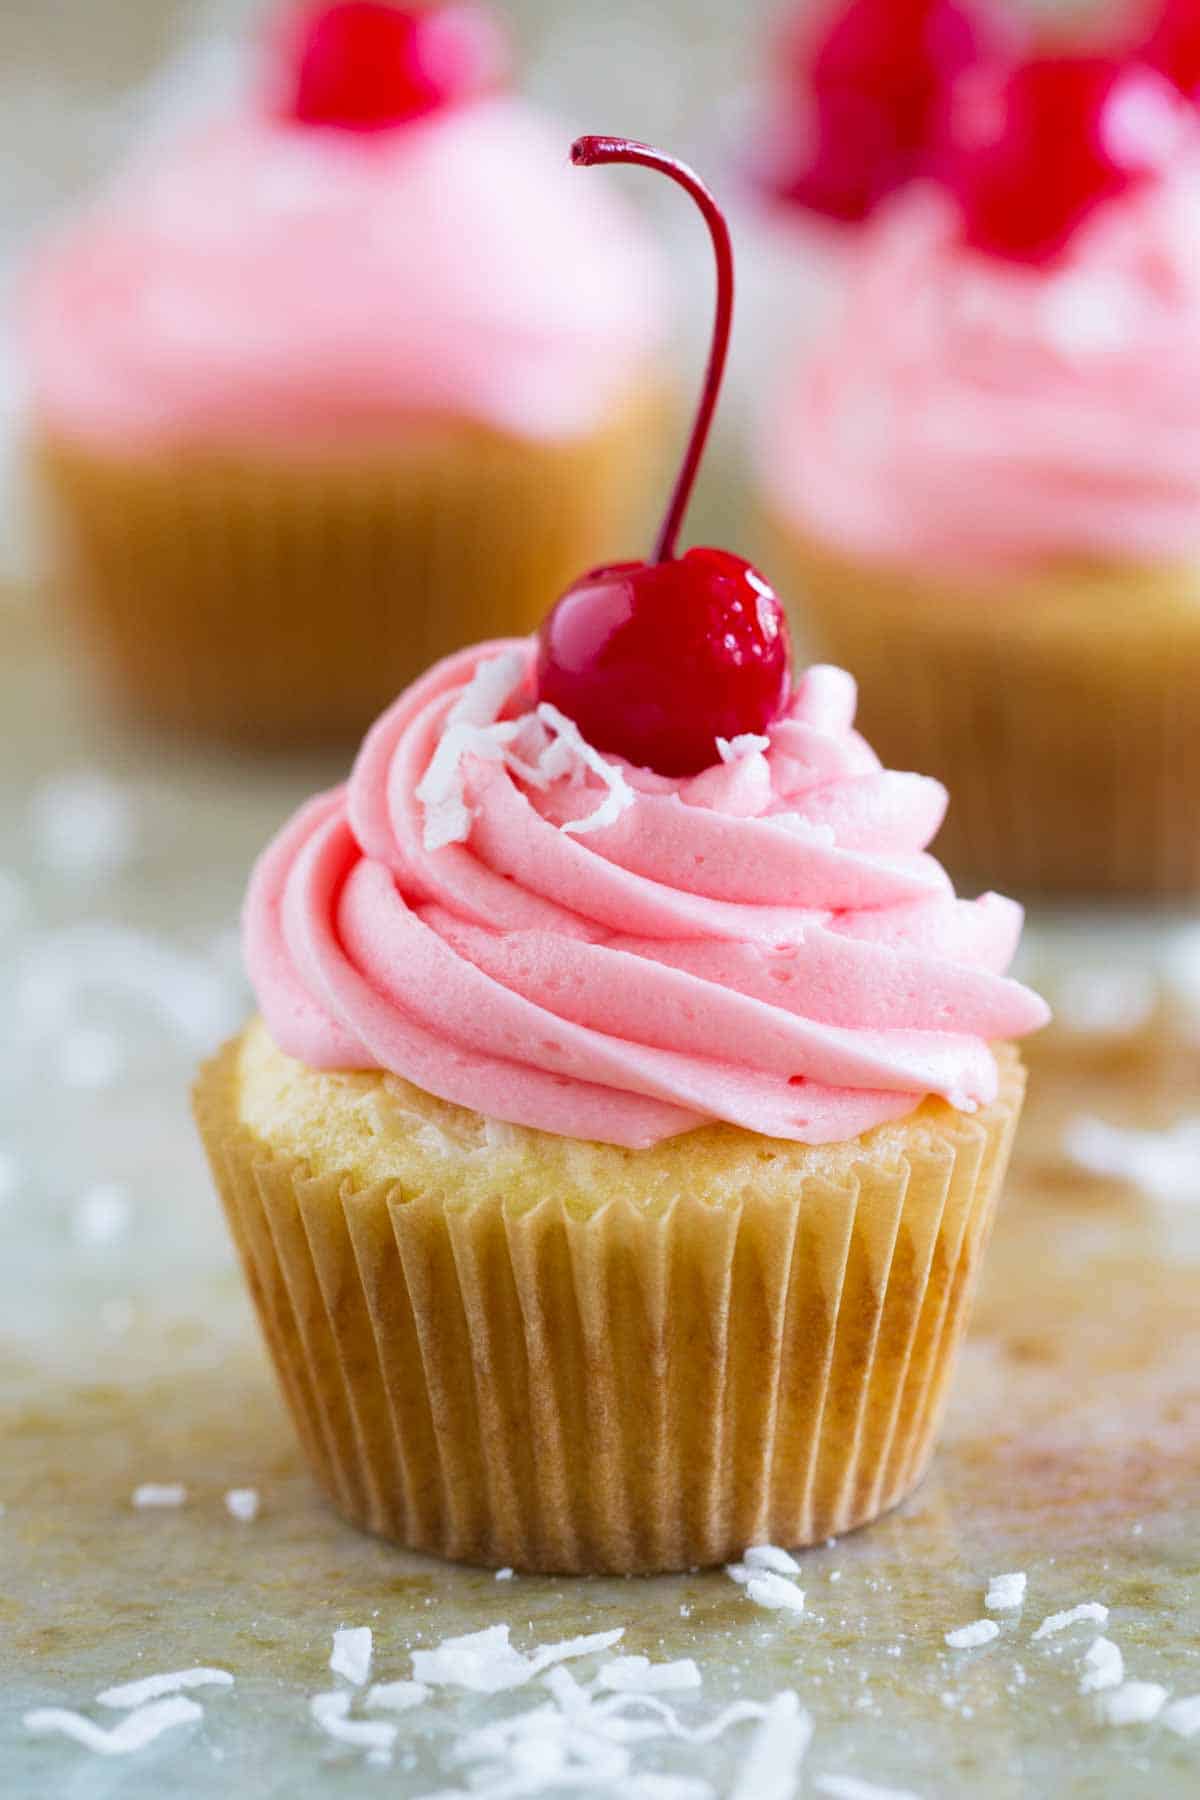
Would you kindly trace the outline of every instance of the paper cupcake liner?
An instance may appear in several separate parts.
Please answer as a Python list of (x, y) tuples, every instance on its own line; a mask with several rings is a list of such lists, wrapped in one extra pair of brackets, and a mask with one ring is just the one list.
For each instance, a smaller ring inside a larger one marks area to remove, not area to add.
[(901, 1500), (921, 1477), (930, 1455), (1023, 1096), (1024, 1074), (1014, 1051), (1002, 1050), (1000, 1099), (975, 1117), (926, 1107), (896, 1136), (866, 1138), (844, 1178), (808, 1177), (786, 1203), (755, 1190), (753, 1159), (739, 1204), (712, 1204), (698, 1193), (657, 1212), (626, 1198), (581, 1217), (561, 1195), (518, 1209), (503, 1196), (458, 1207), (444, 1195), (311, 1175), (305, 1162), (275, 1154), (237, 1121), (235, 1044), (204, 1070), (196, 1091), (196, 1115), (283, 1391), (320, 1484), (347, 1519), (413, 1549), (490, 1566), (552, 1572), (656, 1572), (719, 1563), (759, 1540), (800, 1547), (865, 1523)]
[(860, 682), (860, 726), (887, 766), (936, 775), (951, 788), (951, 806), (935, 851), (956, 877), (1017, 890), (1170, 899), (1200, 892), (1200, 706), (1200, 576), (1195, 572), (1105, 567), (1067, 568), (968, 592), (833, 558), (779, 529), (775, 578), (796, 603), (798, 629), (815, 655), (847, 666)]
[(413, 427), (405, 441), (359, 454), (224, 456), (197, 451), (131, 461), (48, 438), (36, 448), (60, 580), (116, 696), (126, 707), (170, 728), (241, 741), (284, 742), (355, 736), (429, 663), (471, 641), (532, 631), (567, 584), (602, 558), (627, 554), (647, 494), (666, 407), (660, 393), (631, 400), (603, 429), (573, 444), (537, 446), (464, 425)]

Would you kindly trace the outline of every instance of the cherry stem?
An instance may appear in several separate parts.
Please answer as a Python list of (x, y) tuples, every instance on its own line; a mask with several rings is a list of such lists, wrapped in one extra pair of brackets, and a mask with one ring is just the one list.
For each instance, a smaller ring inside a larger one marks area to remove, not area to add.
[(695, 173), (681, 161), (640, 142), (600, 136), (582, 136), (571, 147), (571, 162), (581, 167), (615, 163), (637, 164), (667, 175), (690, 195), (703, 215), (711, 236), (716, 261), (717, 293), (712, 343), (699, 404), (686, 451), (651, 559), (654, 564), (674, 560), (679, 536), (709, 435), (727, 359), (732, 320), (734, 292), (734, 272), (732, 248), (727, 223), (712, 194)]

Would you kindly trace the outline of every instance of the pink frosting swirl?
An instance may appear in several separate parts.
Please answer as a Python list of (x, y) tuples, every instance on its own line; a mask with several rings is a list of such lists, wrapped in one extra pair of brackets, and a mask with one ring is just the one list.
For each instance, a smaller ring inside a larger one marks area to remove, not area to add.
[(558, 132), (518, 100), (500, 97), (370, 135), (300, 127), (262, 111), (210, 124), (136, 162), (85, 216), (67, 225), (34, 263), (25, 298), (23, 332), (38, 417), (71, 437), (137, 449), (184, 441), (322, 448), (346, 432), (385, 432), (408, 417), (466, 418), (535, 441), (566, 441), (595, 430), (627, 396), (660, 340), (663, 315), (661, 268), (649, 236), (606, 186), (577, 176), (566, 163), (567, 131)]
[(243, 921), (248, 969), (269, 1030), (280, 1049), (317, 1069), (382, 1069), (498, 1120), (638, 1148), (716, 1119), (799, 1143), (835, 1143), (910, 1111), (929, 1093), (969, 1110), (994, 1098), (998, 1074), (988, 1042), (1029, 1032), (1049, 1016), (1039, 997), (1004, 975), (1021, 933), (1021, 908), (995, 894), (964, 903), (925, 848), (939, 827), (947, 798), (937, 781), (885, 770), (853, 727), (855, 683), (836, 668), (810, 668), (768, 738), (736, 740), (703, 775), (676, 781), (599, 758), (553, 709), (533, 707), (534, 645), (526, 640), (478, 646), (440, 663), (401, 697), (368, 734), (348, 784), (305, 805), (257, 863)]
[(1066, 556), (1157, 560), (1194, 557), (1200, 544), (1200, 159), (1193, 149), (1167, 181), (1145, 185), (1098, 210), (1051, 269), (1032, 268), (983, 255), (965, 246), (953, 201), (933, 187), (914, 187), (885, 209), (860, 240), (844, 322), (816, 359), (800, 368), (768, 424), (762, 446), (762, 478), (781, 515), (849, 554), (910, 565), (1031, 566)]

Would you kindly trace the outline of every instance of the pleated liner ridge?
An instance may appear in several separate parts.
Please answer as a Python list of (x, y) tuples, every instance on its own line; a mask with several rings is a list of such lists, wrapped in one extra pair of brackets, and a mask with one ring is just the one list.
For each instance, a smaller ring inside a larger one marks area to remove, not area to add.
[(758, 1540), (801, 1547), (868, 1522), (909, 1494), (927, 1466), (1023, 1098), (1024, 1074), (1016, 1052), (1002, 1048), (1000, 1099), (975, 1116), (924, 1108), (884, 1153), (868, 1141), (845, 1180), (805, 1179), (785, 1204), (746, 1185), (738, 1204), (711, 1204), (699, 1193), (658, 1212), (625, 1199), (579, 1217), (561, 1196), (516, 1211), (502, 1194), (458, 1208), (445, 1196), (310, 1174), (305, 1163), (275, 1155), (236, 1119), (233, 1045), (204, 1069), (196, 1090), (196, 1114), (277, 1374), (309, 1459), (325, 1492), (349, 1521), (414, 1549), (479, 1564), (549, 1572), (651, 1572), (720, 1563)]
[(171, 729), (248, 741), (281, 742), (354, 738), (431, 662), (471, 641), (532, 630), (579, 570), (620, 551), (641, 515), (669, 406), (660, 388), (633, 395), (599, 431), (566, 445), (523, 443), (469, 424), (417, 424), (393, 443), (326, 454), (179, 452), (124, 458), (52, 438), (37, 445), (36, 461), (55, 530), (62, 589), (112, 690), (127, 708)]
[(776, 569), (787, 576), (781, 587), (803, 601), (796, 625), (814, 653), (854, 671), (860, 687), (859, 726), (887, 767), (919, 770), (947, 782), (953, 798), (936, 851), (961, 888), (991, 882), (1008, 892), (1130, 896), (1164, 901), (1200, 893), (1200, 841), (1194, 800), (1200, 785), (1200, 581), (1195, 567), (1140, 570), (1132, 565), (1061, 567), (986, 586), (857, 565), (810, 545), (775, 523)]

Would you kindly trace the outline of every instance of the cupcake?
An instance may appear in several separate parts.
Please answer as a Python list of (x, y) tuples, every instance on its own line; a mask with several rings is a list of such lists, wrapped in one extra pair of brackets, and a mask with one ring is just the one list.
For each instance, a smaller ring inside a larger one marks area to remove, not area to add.
[(788, 331), (793, 346), (817, 343), (839, 316), (847, 275), (865, 224), (889, 197), (928, 171), (948, 93), (964, 72), (998, 56), (1014, 42), (1014, 23), (987, 0), (834, 0), (821, 6), (804, 5), (786, 12), (770, 34), (765, 77), (749, 100), (741, 132), (740, 160), (748, 175), (754, 222), (751, 297), (762, 324), (748, 335), (758, 350), (760, 384), (781, 348), (780, 330)]
[[(886, 770), (854, 728), (855, 683), (841, 670), (815, 666), (792, 684), (783, 610), (763, 577), (727, 551), (674, 549), (723, 362), (730, 290), (727, 238), (711, 209), (722, 269), (721, 325), (695, 435), (653, 561), (597, 569), (567, 590), (536, 638), (491, 641), (446, 659), (398, 699), (367, 736), (347, 785), (303, 807), (257, 864), (245, 908), (245, 952), (261, 1014), (200, 1074), (195, 1114), (283, 1390), (319, 1481), (348, 1519), (418, 1551), (529, 1570), (634, 1572), (719, 1563), (754, 1541), (802, 1546), (868, 1521), (906, 1496), (927, 1465), (1022, 1101), (1022, 1064), (1009, 1042), (1044, 1021), (1043, 1003), (1004, 973), (1020, 933), (1021, 909), (996, 895), (962, 902), (927, 851), (947, 798), (936, 781)], [(689, 172), (641, 146), (583, 139), (576, 159), (648, 163), (712, 205)]]
[(941, 183), (910, 188), (869, 227), (843, 326), (816, 359), (799, 359), (766, 423), (760, 446), (760, 483), (778, 552), (815, 652), (853, 666), (860, 682), (863, 726), (885, 760), (953, 780), (957, 803), (938, 847), (953, 872), (970, 879), (984, 871), (1020, 889), (1117, 896), (1189, 896), (1200, 888), (1200, 841), (1193, 798), (1200, 789), (1200, 739), (1193, 696), (1200, 681), (1200, 370), (1195, 349), (1200, 333), (1200, 138), (1173, 91), (1147, 70), (1098, 58), (1036, 59), (978, 85), (967, 98)]
[(640, 505), (665, 403), (656, 361), (662, 314), (658, 259), (636, 220), (609, 195), (572, 186), (555, 130), (502, 86), (503, 48), (490, 17), (467, 5), (407, 9), (353, 0), (291, 17), (269, 48), (267, 78), (238, 108), (138, 157), (93, 206), (45, 247), (29, 274), (23, 313), (35, 455), (47, 493), (61, 586), (71, 599), (112, 685), (130, 708), (166, 725), (233, 739), (277, 741), (355, 734), (430, 661), (478, 637), (531, 629), (579, 566), (618, 550)]

